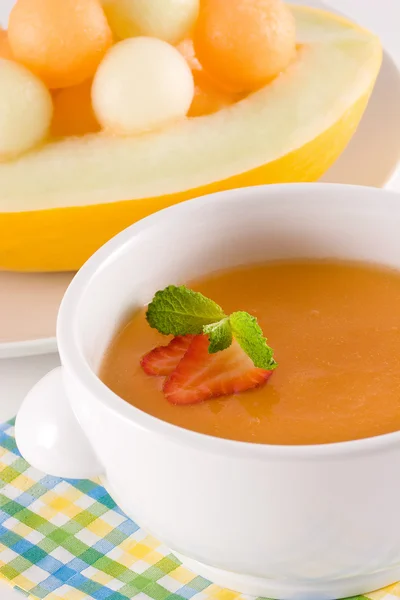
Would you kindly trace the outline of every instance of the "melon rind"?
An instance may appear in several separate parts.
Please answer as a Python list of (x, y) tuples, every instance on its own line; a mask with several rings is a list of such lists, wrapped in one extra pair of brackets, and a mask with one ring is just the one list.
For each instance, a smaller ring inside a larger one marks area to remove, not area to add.
[(244, 186), (284, 182), (315, 181), (323, 175), (345, 148), (357, 127), (365, 109), (381, 65), (382, 51), (379, 41), (375, 36), (342, 18), (323, 11), (296, 7), (294, 11), (300, 45), (297, 61), (274, 82), (244, 100), (213, 115), (185, 120), (163, 131), (132, 138), (119, 138), (101, 134), (51, 143), (15, 161), (0, 165), (0, 268), (25, 271), (76, 270), (104, 242), (130, 224), (167, 206), (207, 193)]

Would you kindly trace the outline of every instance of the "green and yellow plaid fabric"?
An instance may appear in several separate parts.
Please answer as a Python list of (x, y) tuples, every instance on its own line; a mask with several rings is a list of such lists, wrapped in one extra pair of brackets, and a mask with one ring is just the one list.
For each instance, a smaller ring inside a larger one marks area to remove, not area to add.
[[(144, 532), (121, 511), (101, 485), (94, 481), (66, 480), (44, 475), (33, 468), (20, 457), (14, 438), (14, 421), (0, 425), (0, 575), (27, 597), (51, 600), (125, 600), (135, 598), (142, 600), (250, 600), (243, 596), (221, 588), (187, 570), (159, 541)], [(373, 600), (400, 600), (400, 583), (384, 590), (367, 596)]]

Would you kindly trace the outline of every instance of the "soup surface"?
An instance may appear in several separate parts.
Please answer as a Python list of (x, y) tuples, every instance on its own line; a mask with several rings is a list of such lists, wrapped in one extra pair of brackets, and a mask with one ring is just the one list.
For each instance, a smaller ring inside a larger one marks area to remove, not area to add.
[(370, 265), (328, 261), (301, 261), (269, 263), (216, 273), (187, 285), (219, 303), (227, 314), (237, 310), (245, 310), (256, 316), (274, 352), (279, 365), (264, 388), (191, 406), (172, 406), (161, 392), (162, 378), (147, 376), (140, 367), (140, 358), (155, 346), (166, 344), (169, 339), (150, 328), (145, 319), (145, 309), (135, 313), (114, 339), (105, 355), (100, 375), (105, 384), (123, 399), (151, 415), (184, 428), (214, 436), (256, 443), (300, 445), (336, 442), (364, 438), (400, 430), (400, 272)]

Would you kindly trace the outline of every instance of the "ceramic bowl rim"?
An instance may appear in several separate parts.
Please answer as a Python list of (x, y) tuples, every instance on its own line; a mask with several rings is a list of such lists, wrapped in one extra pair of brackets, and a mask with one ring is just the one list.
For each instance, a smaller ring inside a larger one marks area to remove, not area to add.
[(381, 205), (385, 199), (400, 216), (400, 197), (395, 191), (342, 184), (312, 183), (299, 183), (297, 184), (278, 184), (222, 191), (168, 207), (139, 221), (118, 234), (97, 251), (85, 264), (72, 281), (62, 301), (57, 324), (57, 337), (62, 364), (69, 374), (73, 374), (78, 379), (80, 384), (111, 410), (141, 429), (162, 435), (179, 444), (194, 446), (203, 451), (214, 453), (234, 455), (239, 458), (297, 460), (314, 460), (332, 458), (349, 454), (374, 454), (386, 451), (400, 444), (400, 431), (358, 440), (316, 445), (277, 445), (259, 444), (214, 437), (182, 428), (154, 417), (127, 403), (107, 387), (90, 367), (83, 356), (76, 338), (74, 324), (80, 300), (93, 279), (105, 264), (137, 235), (141, 232), (156, 225), (160, 225), (166, 219), (179, 216), (212, 202), (228, 202), (242, 196), (262, 194), (290, 193), (292, 197), (299, 191), (308, 191), (313, 194), (326, 192), (327, 187), (337, 193), (338, 198), (346, 189), (356, 197), (375, 196)]

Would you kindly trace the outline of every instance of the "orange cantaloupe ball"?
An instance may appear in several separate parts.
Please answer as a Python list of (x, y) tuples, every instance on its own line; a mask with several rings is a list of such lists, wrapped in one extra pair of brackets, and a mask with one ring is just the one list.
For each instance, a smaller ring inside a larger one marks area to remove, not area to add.
[(194, 97), (188, 113), (188, 117), (197, 117), (212, 114), (238, 101), (240, 96), (225, 91), (219, 88), (203, 69), (196, 56), (192, 39), (187, 38), (176, 46), (179, 51), (185, 58), (192, 71), (195, 86)]
[(92, 80), (89, 80), (77, 86), (71, 87), (56, 91), (53, 98), (54, 104), (54, 112), (51, 130), (52, 137), (62, 137), (79, 136), (100, 131), (101, 128), (95, 116), (91, 99), (91, 94)]
[(190, 38), (186, 38), (180, 42), (176, 47), (182, 55), (186, 60), (190, 67), (192, 71), (203, 71), (202, 67), (196, 56), (194, 48), (194, 41)]
[(102, 7), (99, 0), (18, 0), (10, 14), (8, 34), (11, 47), (15, 59), (23, 64), (42, 79), (49, 88), (59, 88), (77, 85), (94, 76), (97, 68), (105, 54), (112, 44), (112, 34)]
[(188, 113), (188, 117), (194, 117), (203, 116), (215, 113), (222, 109), (235, 103), (241, 98), (236, 95), (225, 91), (218, 88), (215, 84), (204, 71), (193, 71), (193, 76), (195, 87), (194, 97)]
[(289, 7), (281, 0), (202, 0), (199, 17), (194, 31), (194, 41), (196, 54), (204, 69), (221, 85), (232, 91), (241, 92), (251, 92), (270, 81), (286, 68), (296, 54), (296, 30), (294, 17)]
[(11, 49), (8, 38), (8, 32), (0, 28), (0, 58), (3, 58), (11, 60), (13, 58)]

